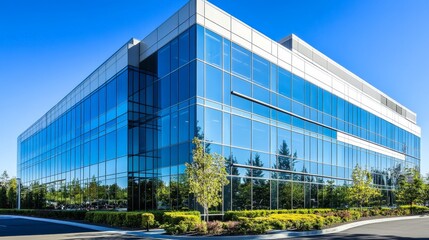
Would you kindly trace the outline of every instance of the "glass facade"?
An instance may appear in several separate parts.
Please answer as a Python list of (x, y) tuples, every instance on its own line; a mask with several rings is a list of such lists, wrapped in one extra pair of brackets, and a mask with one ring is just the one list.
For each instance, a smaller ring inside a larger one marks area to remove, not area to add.
[[(205, 141), (206, 151), (222, 154), (227, 161), (229, 183), (222, 191), (224, 202), (217, 210), (258, 209), (276, 209), (342, 206), (340, 202), (332, 203), (326, 196), (326, 188), (332, 184), (339, 186), (350, 183), (352, 169), (358, 164), (371, 172), (376, 186), (383, 190), (383, 204), (390, 205), (394, 203), (393, 189), (399, 172), (408, 167), (420, 167), (420, 138), (301, 78), (242, 47), (199, 25), (193, 25), (140, 63), (140, 69), (128, 66), (44, 128), (19, 143), (19, 175), (27, 188), (37, 183), (48, 188), (49, 202), (60, 202), (67, 205), (90, 204), (98, 208), (111, 207), (127, 208), (133, 210), (197, 208), (195, 201), (189, 194), (184, 174), (185, 163), (192, 160), (192, 137), (197, 136)], [(406, 159), (400, 159), (343, 142), (337, 139), (339, 134), (344, 134), (403, 155)]]

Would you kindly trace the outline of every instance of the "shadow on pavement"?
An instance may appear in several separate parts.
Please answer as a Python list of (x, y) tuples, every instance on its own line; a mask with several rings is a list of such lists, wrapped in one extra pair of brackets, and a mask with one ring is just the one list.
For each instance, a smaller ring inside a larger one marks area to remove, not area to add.
[(296, 239), (323, 239), (335, 240), (346, 239), (363, 240), (374, 239), (381, 240), (379, 239), (399, 240), (428, 240), (429, 238), (429, 234), (427, 238), (419, 238), (405, 237), (401, 237), (390, 235), (383, 235), (363, 234), (350, 234), (344, 235), (330, 234), (328, 235), (322, 235), (309, 237), (297, 238)]

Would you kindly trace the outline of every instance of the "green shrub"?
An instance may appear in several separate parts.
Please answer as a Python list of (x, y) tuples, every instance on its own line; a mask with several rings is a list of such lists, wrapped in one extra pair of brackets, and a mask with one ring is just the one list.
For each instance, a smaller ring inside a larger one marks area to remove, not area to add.
[(197, 224), (196, 225), (195, 231), (199, 233), (200, 234), (206, 234), (208, 233), (207, 224), (205, 221), (203, 221)]
[(325, 226), (329, 226), (334, 224), (341, 223), (342, 221), (340, 217), (334, 216), (328, 216), (324, 217), (324, 224)]
[[(146, 227), (146, 225), (143, 225), (142, 227), (142, 216), (143, 214), (139, 212), (128, 212), (125, 217), (125, 221), (123, 224), (123, 226), (133, 228)], [(153, 218), (153, 214), (151, 214), (152, 216)]]
[[(177, 224), (179, 220), (175, 219), (179, 216), (197, 216), (200, 220), (200, 212), (198, 211), (190, 211), (186, 212), (164, 212), (163, 217), (163, 223), (167, 223), (172, 224), (174, 220)], [(182, 218), (181, 220), (183, 220)]]
[(190, 211), (188, 212), (165, 212), (163, 216), (164, 224), (162, 227), (165, 229), (168, 234), (180, 234), (189, 232), (194, 231), (199, 223), (201, 223), (201, 219), (200, 214), (198, 211)]
[(269, 229), (270, 231), (271, 227), (269, 223), (268, 218), (264, 217), (253, 218), (241, 217), (239, 219), (238, 232), (242, 234), (261, 234), (266, 233)]
[(209, 234), (218, 235), (222, 233), (223, 231), (223, 226), (222, 222), (218, 221), (211, 221), (207, 222), (207, 230)]
[(140, 215), (141, 217), (141, 226), (144, 228), (150, 227), (154, 226), (155, 222), (155, 218), (154, 214), (150, 213), (144, 213)]
[[(272, 215), (268, 217), (272, 225), (272, 227), (280, 227), (280, 229), (291, 229), (302, 230), (321, 229), (324, 225), (324, 218), (321, 216), (314, 214), (272, 214)], [(278, 222), (279, 221), (285, 223), (283, 224)], [(272, 220), (277, 220), (277, 222), (276, 221)]]
[(239, 224), (241, 224), (237, 221), (227, 221), (229, 222), (225, 222), (223, 223), (223, 227), (227, 232), (228, 234), (232, 234), (237, 233), (239, 229)]
[(403, 210), (407, 210), (409, 211), (404, 211), (408, 213), (407, 215), (411, 214), (411, 211), (414, 214), (418, 214), (427, 213), (429, 210), (429, 208), (424, 206), (414, 205), (413, 204), (412, 210), (410, 205), (403, 205), (399, 206), (399, 209)]
[(227, 211), (224, 216), (224, 219), (228, 221), (237, 221), (239, 217), (255, 218), (256, 217), (266, 217), (271, 215), (272, 214), (289, 214), (287, 213), (294, 214), (321, 214), (330, 212), (334, 211), (333, 209), (325, 208), (318, 208), (314, 209), (296, 209), (274, 210), (255, 210), (233, 211)]

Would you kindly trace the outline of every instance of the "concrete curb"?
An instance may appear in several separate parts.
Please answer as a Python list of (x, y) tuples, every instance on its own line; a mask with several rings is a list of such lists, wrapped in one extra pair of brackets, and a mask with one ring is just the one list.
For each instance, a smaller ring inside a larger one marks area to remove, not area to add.
[(415, 216), (399, 217), (375, 219), (363, 221), (355, 222), (328, 229), (309, 231), (295, 232), (297, 231), (289, 231), (275, 230), (266, 234), (256, 235), (225, 236), (193, 236), (185, 235), (179, 236), (165, 235), (165, 231), (162, 229), (156, 229), (148, 232), (140, 231), (129, 231), (99, 226), (88, 224), (64, 221), (60, 220), (39, 218), (13, 215), (1, 215), (6, 217), (21, 218), (31, 220), (48, 222), (52, 223), (61, 224), (78, 227), (99, 231), (124, 235), (129, 235), (139, 237), (162, 239), (192, 239), (197, 240), (202, 239), (206, 240), (208, 239), (212, 240), (239, 239), (276, 239), (323, 235), (341, 232), (353, 228), (370, 224), (394, 221), (415, 219), (424, 218), (428, 218), (429, 216)]

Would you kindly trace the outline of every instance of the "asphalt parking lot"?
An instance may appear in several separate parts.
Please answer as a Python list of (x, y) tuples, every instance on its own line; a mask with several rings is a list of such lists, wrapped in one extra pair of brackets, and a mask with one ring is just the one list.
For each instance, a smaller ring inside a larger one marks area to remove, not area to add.
[(141, 239), (130, 236), (123, 235), (115, 233), (101, 232), (93, 230), (77, 227), (59, 224), (16, 218), (5, 216), (0, 216), (0, 239), (16, 240), (21, 239), (41, 240), (60, 239)]
[(374, 239), (385, 239), (400, 240), (411, 239), (415, 240), (424, 239), (429, 239), (429, 218), (423, 218), (419, 219), (415, 219), (395, 221), (380, 223), (370, 224), (358, 227), (353, 228), (339, 233), (316, 236), (311, 237), (299, 238), (300, 239), (328, 239), (332, 240), (347, 239), (355, 239), (359, 240)]
[[(21, 239), (41, 240), (62, 239), (143, 239), (140, 237), (126, 235), (116, 232), (108, 232), (98, 231), (67, 225), (31, 220), (0, 215), (0, 239), (16, 240)], [(400, 240), (411, 239), (416, 240), (425, 239), (429, 239), (429, 218), (412, 219), (371, 224), (366, 225), (349, 229), (345, 231), (337, 233), (310, 237), (304, 237), (299, 239), (354, 239), (362, 240), (371, 239), (387, 239)], [(199, 239), (216, 239), (219, 237), (211, 237), (205, 238), (203, 237)], [(221, 239), (231, 239), (227, 237), (221, 237)], [(269, 239), (266, 234), (263, 239)], [(245, 239), (252, 239), (249, 235)], [(253, 239), (261, 239), (260, 237), (254, 237)]]

